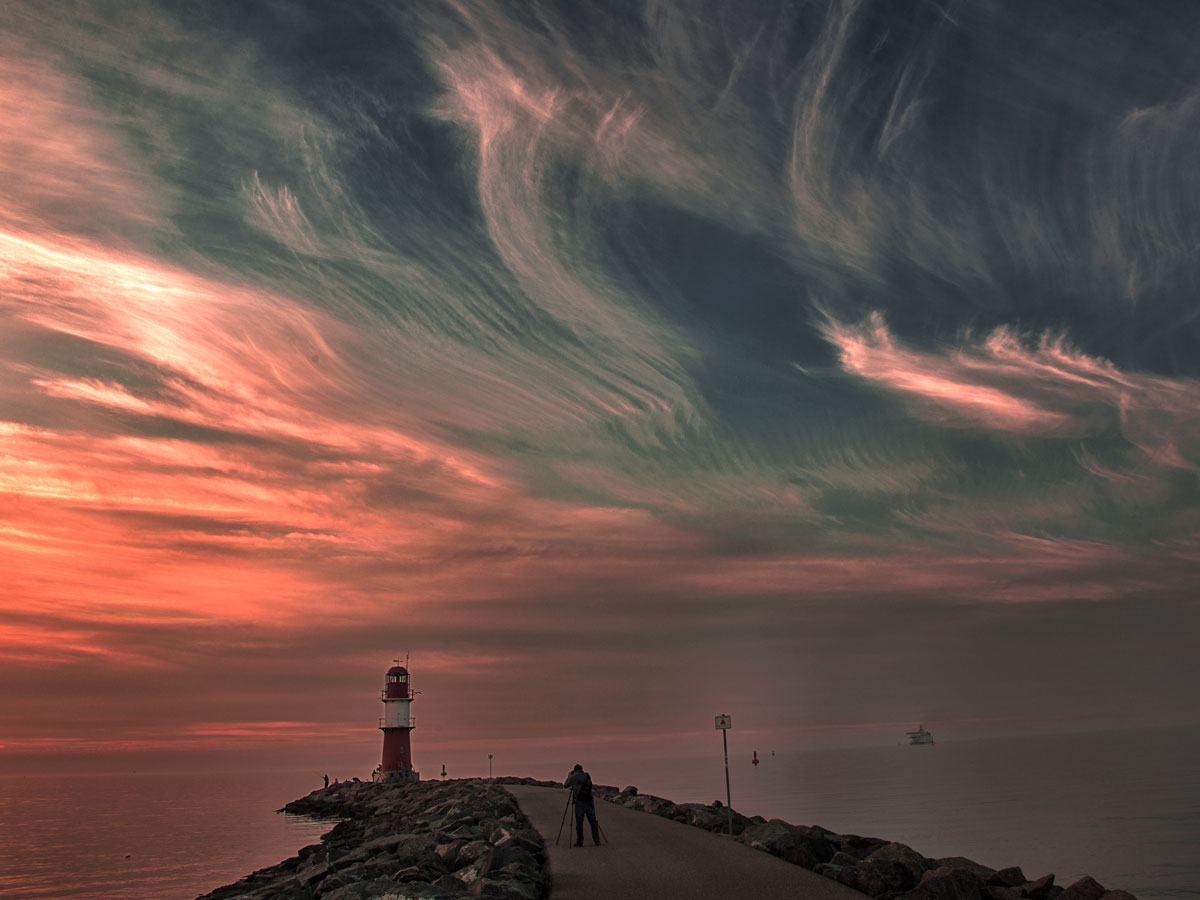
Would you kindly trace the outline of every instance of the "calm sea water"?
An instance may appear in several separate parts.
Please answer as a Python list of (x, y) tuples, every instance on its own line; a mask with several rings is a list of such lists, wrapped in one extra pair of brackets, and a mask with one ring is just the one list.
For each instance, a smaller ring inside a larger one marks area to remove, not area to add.
[[(729, 763), (733, 804), (738, 811), (902, 841), (931, 856), (965, 855), (991, 866), (1021, 865), (1031, 878), (1053, 871), (1062, 885), (1087, 872), (1107, 886), (1127, 890), (1144, 899), (1200, 897), (1200, 727), (966, 742), (941, 741), (932, 747), (894, 746), (771, 754), (769, 745), (757, 748), (762, 763), (754, 768), (742, 754)], [(0, 777), (0, 897), (97, 900), (186, 900), (293, 854), (330, 826), (272, 812), (320, 784), (311, 771), (249, 774)], [(582, 758), (598, 783), (627, 784), (680, 802), (725, 799), (724, 772), (718, 739), (709, 757), (616, 761)], [(560, 779), (575, 758), (557, 764), (529, 763), (496, 772)]]
[(311, 772), (263, 773), (0, 776), (0, 897), (26, 900), (71, 898), (75, 900), (187, 900), (293, 855), (301, 847), (315, 842), (331, 825), (274, 813), (277, 808), (321, 785)]

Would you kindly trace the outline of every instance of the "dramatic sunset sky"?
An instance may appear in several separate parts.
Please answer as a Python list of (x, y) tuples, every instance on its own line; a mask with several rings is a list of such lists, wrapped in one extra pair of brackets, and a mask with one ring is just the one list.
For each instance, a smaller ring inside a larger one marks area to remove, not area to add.
[(269, 754), (281, 764), (337, 753), (369, 770), (378, 754), (378, 691), (393, 657), (413, 654), (416, 763), (611, 742), (610, 753), (665, 751), (712, 741), (714, 714), (731, 713), (737, 739), (787, 749), (840, 740), (894, 740), (921, 721), (943, 738), (1195, 722), (1200, 665), (1200, 18), (1191, 0), (745, 0), (475, 0), (196, 2), (4, 0), (0, 23), (0, 759), (150, 752)]

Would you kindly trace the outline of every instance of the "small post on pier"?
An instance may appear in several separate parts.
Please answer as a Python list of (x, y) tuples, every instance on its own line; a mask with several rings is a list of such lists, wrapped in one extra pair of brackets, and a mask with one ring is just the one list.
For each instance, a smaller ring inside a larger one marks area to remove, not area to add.
[(733, 836), (733, 825), (731, 801), (729, 772), (728, 759), (727, 732), (731, 727), (731, 716), (722, 714), (715, 717), (715, 727), (722, 732), (724, 754), (725, 776), (727, 792), (727, 801), (726, 806), (727, 810), (729, 835)]

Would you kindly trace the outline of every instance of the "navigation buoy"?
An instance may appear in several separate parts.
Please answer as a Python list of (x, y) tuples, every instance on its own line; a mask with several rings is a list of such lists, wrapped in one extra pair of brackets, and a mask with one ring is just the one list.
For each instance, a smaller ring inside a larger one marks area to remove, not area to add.
[(760, 762), (757, 756), (757, 752), (756, 749), (753, 753), (752, 764), (757, 766)]

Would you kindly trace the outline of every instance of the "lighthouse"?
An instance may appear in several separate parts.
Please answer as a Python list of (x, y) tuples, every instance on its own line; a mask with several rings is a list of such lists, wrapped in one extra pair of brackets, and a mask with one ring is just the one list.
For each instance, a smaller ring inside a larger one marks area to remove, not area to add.
[(410, 736), (416, 722), (410, 715), (410, 704), (413, 699), (409, 674), (405, 666), (395, 665), (387, 671), (381, 697), (385, 714), (379, 719), (379, 727), (383, 732), (383, 746), (379, 780), (387, 782), (417, 782), (420, 774), (413, 769)]

